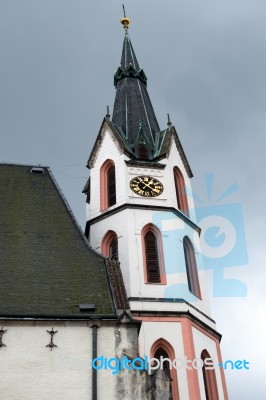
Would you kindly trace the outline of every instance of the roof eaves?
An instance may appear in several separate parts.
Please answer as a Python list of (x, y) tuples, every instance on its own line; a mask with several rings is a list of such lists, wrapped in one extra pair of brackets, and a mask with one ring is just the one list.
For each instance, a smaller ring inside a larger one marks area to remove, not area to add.
[(123, 132), (122, 129), (117, 127), (114, 123), (109, 120), (110, 121), (107, 121), (109, 128), (110, 128), (117, 139), (122, 147), (129, 152), (131, 152), (131, 151), (130, 147), (129, 147)]
[(160, 155), (161, 151), (165, 138), (166, 135), (168, 131), (168, 129), (166, 129), (157, 133), (156, 137), (155, 146), (155, 150), (154, 157), (156, 157)]
[(100, 128), (97, 136), (95, 141), (91, 152), (89, 158), (87, 162), (87, 168), (89, 168), (90, 169), (93, 163), (94, 156), (100, 143), (101, 143), (102, 137), (102, 130), (104, 125), (107, 121), (107, 119), (105, 116), (104, 118)]
[(106, 268), (109, 279), (111, 289), (112, 293), (112, 297), (114, 300), (116, 310), (129, 310), (130, 308), (128, 299), (121, 270), (119, 261), (115, 259), (106, 259), (105, 264), (106, 262)]
[(93, 147), (88, 160), (87, 164), (87, 168), (92, 168), (94, 163), (95, 155), (96, 152), (102, 141), (102, 132), (105, 124), (108, 126), (114, 135), (121, 149), (122, 150), (128, 154), (131, 155), (132, 153), (126, 142), (123, 138), (118, 129), (110, 120), (110, 119), (106, 117), (105, 116), (101, 125), (100, 129)]
[(175, 128), (173, 125), (172, 130), (174, 139), (178, 150), (189, 178), (192, 178), (193, 176), (192, 170), (191, 169), (187, 158), (182, 145), (179, 138)]

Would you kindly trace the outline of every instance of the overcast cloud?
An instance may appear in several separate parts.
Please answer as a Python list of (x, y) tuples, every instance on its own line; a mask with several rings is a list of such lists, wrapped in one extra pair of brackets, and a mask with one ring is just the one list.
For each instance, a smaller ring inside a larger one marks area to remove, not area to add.
[[(243, 207), (250, 264), (242, 267), (232, 268), (225, 275), (243, 280), (248, 288), (248, 298), (211, 298), (212, 310), (219, 331), (223, 334), (222, 347), (224, 359), (247, 358), (250, 362), (251, 371), (230, 371), (226, 373), (230, 400), (264, 400), (266, 391), (265, 376), (265, 289), (265, 214), (266, 192), (265, 188), (266, 94), (266, 4), (264, 0), (196, 0), (184, 1), (124, 0), (131, 22), (130, 34), (139, 62), (148, 77), (148, 88), (161, 128), (165, 128), (168, 111), (178, 132), (194, 173), (194, 191), (204, 196), (204, 172), (215, 173), (215, 193), (219, 195), (236, 181), (240, 190), (228, 201), (240, 202)], [(85, 199), (81, 192), (88, 175), (86, 162), (108, 105), (112, 108), (114, 100), (113, 74), (120, 61), (123, 37), (123, 30), (118, 22), (122, 14), (121, 1), (115, 0), (0, 0), (0, 162), (50, 165), (80, 225), (85, 227)]]

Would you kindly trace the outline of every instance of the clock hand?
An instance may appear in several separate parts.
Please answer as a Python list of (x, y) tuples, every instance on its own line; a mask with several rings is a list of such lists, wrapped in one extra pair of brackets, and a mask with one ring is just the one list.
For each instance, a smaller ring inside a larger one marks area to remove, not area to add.
[(151, 190), (154, 190), (154, 188), (152, 188), (149, 184), (145, 183), (145, 186), (149, 187)]

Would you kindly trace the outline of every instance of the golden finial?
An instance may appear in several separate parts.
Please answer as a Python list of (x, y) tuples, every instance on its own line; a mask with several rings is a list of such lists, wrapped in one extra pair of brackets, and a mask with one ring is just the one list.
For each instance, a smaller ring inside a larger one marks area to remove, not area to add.
[(129, 18), (126, 17), (125, 8), (123, 3), (122, 7), (123, 6), (124, 17), (120, 19), (120, 21), (123, 26), (125, 30), (128, 30), (129, 26), (131, 22)]

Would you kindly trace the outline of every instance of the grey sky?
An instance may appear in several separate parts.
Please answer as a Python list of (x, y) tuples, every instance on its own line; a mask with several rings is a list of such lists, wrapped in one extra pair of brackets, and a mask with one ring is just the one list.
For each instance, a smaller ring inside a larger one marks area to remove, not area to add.
[[(148, 77), (148, 90), (161, 127), (166, 127), (166, 115), (168, 111), (178, 132), (195, 176), (193, 180), (195, 192), (204, 195), (203, 174), (212, 171), (215, 175), (215, 193), (220, 194), (234, 182), (238, 182), (239, 192), (227, 201), (240, 202), (243, 207), (250, 262), (248, 266), (232, 269), (226, 274), (247, 282), (248, 298), (211, 299), (214, 317), (223, 336), (222, 346), (224, 359), (248, 358), (251, 363), (251, 371), (228, 371), (227, 378), (230, 400), (264, 400), (266, 389), (262, 356), (266, 355), (263, 335), (265, 328), (265, 298), (264, 209), (266, 201), (264, 178), (265, 170), (266, 110), (266, 4), (264, 0), (199, 0), (183, 1), (125, 0), (128, 15), (132, 20), (130, 34), (139, 62)], [(113, 74), (120, 61), (123, 37), (123, 30), (119, 23), (122, 13), (121, 0), (99, 0), (94, 2), (87, 0), (0, 0), (0, 161), (50, 165), (81, 226), (85, 226), (85, 199), (81, 193), (88, 174), (85, 165), (108, 105), (112, 108), (114, 100)]]

